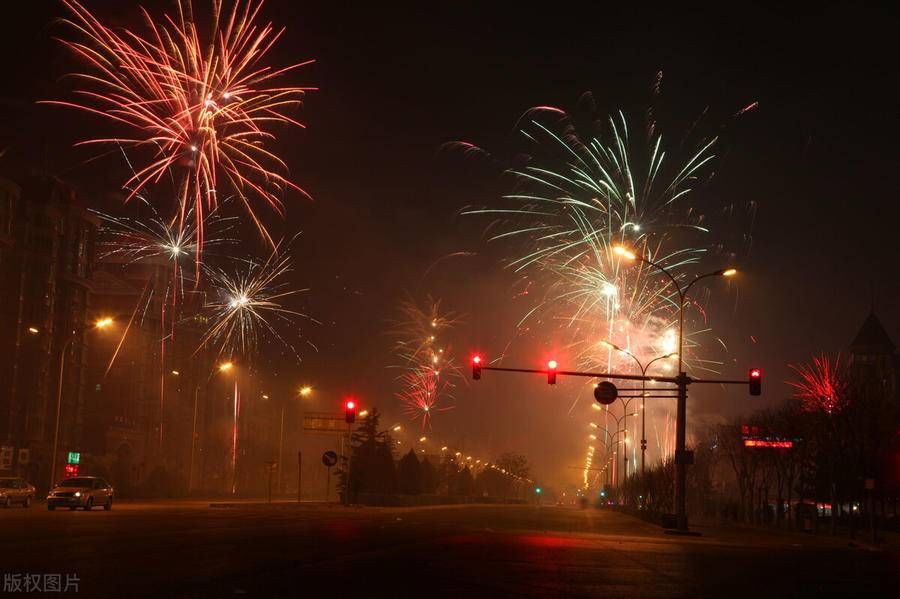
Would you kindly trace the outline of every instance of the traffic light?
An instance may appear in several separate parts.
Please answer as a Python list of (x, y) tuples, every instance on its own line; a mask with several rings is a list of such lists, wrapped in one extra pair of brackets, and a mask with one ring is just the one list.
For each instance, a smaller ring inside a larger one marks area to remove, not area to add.
[(749, 391), (750, 395), (755, 396), (761, 395), (761, 384), (762, 376), (761, 369), (757, 368), (751, 368), (748, 375), (749, 381)]
[(66, 464), (64, 468), (64, 476), (67, 478), (78, 476), (80, 469), (80, 464)]
[(346, 400), (344, 405), (345, 411), (345, 419), (346, 423), (350, 424), (354, 423), (356, 418), (357, 412), (357, 405), (355, 401), (351, 399)]
[(552, 385), (556, 384), (557, 370), (558, 364), (556, 360), (550, 360), (547, 364), (548, 371), (547, 372), (547, 376), (548, 384)]
[(535, 493), (539, 495), (542, 493), (542, 489), (541, 487), (537, 487), (535, 490)]
[(479, 354), (472, 357), (472, 376), (473, 380), (480, 380), (481, 376), (482, 364), (482, 358)]

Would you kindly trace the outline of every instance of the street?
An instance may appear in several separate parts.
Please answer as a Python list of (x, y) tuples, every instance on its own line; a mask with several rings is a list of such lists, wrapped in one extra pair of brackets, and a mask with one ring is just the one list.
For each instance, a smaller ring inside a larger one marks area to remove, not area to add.
[(554, 507), (492, 505), (418, 508), (346, 508), (319, 504), (227, 507), (212, 508), (207, 502), (118, 503), (112, 512), (48, 511), (40, 504), (28, 509), (0, 510), (0, 573), (77, 575), (80, 597), (373, 596), (575, 596), (616, 597), (753, 596), (757, 597), (888, 596), (898, 581), (897, 554), (849, 546), (847, 540), (735, 529), (717, 530), (700, 528), (702, 537), (668, 536), (660, 528), (615, 512)]

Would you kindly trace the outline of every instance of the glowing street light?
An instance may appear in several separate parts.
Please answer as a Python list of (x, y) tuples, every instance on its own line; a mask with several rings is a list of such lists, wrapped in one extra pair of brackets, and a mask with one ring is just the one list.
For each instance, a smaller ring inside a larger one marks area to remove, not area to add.
[(40, 332), (38, 328), (32, 326), (27, 329), (30, 334), (37, 334)]
[(231, 370), (234, 366), (233, 362), (228, 361), (228, 362), (221, 363), (218, 367), (219, 371), (222, 372), (226, 372)]
[(712, 277), (733, 277), (738, 273), (735, 268), (729, 267), (698, 276), (684, 286), (667, 268), (656, 262), (638, 255), (621, 245), (613, 246), (613, 252), (622, 257), (631, 261), (640, 261), (664, 274), (671, 282), (678, 294), (679, 321), (677, 351), (678, 357), (678, 372), (677, 383), (678, 387), (675, 440), (676, 447), (675, 466), (675, 510), (678, 530), (688, 531), (686, 500), (686, 481), (687, 465), (685, 457), (686, 451), (686, 407), (687, 385), (691, 382), (683, 367), (684, 315), (687, 295), (692, 286), (701, 280)]
[(112, 325), (115, 321), (110, 317), (105, 317), (97, 320), (94, 325), (96, 329), (105, 329)]
[(299, 393), (302, 397), (307, 397), (311, 395), (313, 390), (312, 386), (307, 385), (300, 388)]

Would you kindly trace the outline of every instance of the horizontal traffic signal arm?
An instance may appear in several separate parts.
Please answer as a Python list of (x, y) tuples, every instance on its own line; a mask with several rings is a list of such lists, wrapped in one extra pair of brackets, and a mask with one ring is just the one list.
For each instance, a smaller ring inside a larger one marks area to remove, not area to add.
[[(575, 376), (604, 379), (613, 379), (678, 384), (680, 380), (678, 376), (673, 377), (634, 375), (614, 373), (608, 373), (577, 371), (567, 371), (555, 369), (539, 369), (513, 368), (483, 365), (479, 367), (479, 371), (491, 371), (521, 373), (529, 373), (546, 375), (554, 373), (558, 376)], [(722, 379), (697, 379), (685, 375), (685, 384), (724, 384), (749, 385), (749, 379), (738, 380)], [(659, 388), (653, 391), (664, 391)]]
[(559, 376), (577, 376), (593, 378), (609, 378), (625, 380), (646, 381), (650, 381), (677, 384), (678, 380), (677, 377), (666, 377), (634, 375), (611, 373), (602, 373), (575, 371), (567, 371), (555, 369), (534, 369), (512, 368), (489, 366), (481, 366), (479, 370), (486, 371), (529, 373), (547, 375), (554, 371)]

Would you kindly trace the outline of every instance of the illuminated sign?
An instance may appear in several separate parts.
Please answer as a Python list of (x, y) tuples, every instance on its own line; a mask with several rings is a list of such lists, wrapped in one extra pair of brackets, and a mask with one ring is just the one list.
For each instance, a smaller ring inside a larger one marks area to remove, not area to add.
[(68, 458), (67, 460), (68, 464), (80, 464), (80, 452), (73, 452), (69, 451), (68, 454)]
[(65, 477), (73, 477), (78, 476), (79, 472), (79, 468), (80, 468), (78, 464), (66, 464), (64, 470)]
[(779, 440), (757, 439), (744, 439), (743, 443), (745, 447), (756, 447), (791, 449), (794, 445), (794, 442), (790, 440)]

